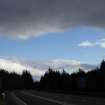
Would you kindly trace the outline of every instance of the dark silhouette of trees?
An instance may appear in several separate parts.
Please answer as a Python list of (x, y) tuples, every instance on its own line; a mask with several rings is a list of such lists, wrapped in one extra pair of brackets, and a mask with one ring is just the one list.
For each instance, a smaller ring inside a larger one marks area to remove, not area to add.
[(59, 88), (62, 88), (60, 89), (64, 91), (65, 90), (70, 90), (71, 86), (71, 79), (69, 74), (64, 70), (63, 71), (60, 75), (60, 79), (59, 86), (60, 84)]
[(2, 82), (6, 85), (4, 85), (4, 89), (17, 89), (21, 88), (22, 84), (21, 86), (21, 76), (13, 72), (14, 73), (8, 73), (5, 79), (4, 77), (4, 80), (6, 81)]
[[(30, 89), (33, 88), (33, 80), (32, 77), (30, 73), (31, 73), (25, 70), (25, 71), (23, 71), (21, 78), (22, 78), (22, 82), (23, 82), (23, 84), (25, 85), (23, 86), (25, 89)], [(25, 86), (25, 87), (24, 86)]]
[(90, 71), (86, 73), (83, 71), (85, 70), (79, 69), (79, 71), (71, 74), (66, 73), (63, 69), (63, 72), (61, 73), (50, 68), (49, 69), (45, 74), (46, 75), (42, 76), (39, 85), (40, 83), (40, 88), (46, 90), (61, 90), (62, 92), (65, 91), (78, 91), (93, 92), (105, 92), (105, 61), (103, 60), (100, 65), (100, 67)]
[(101, 63), (100, 68), (96, 68), (96, 69), (91, 71), (86, 74), (88, 75), (87, 82), (87, 87), (88, 85), (87, 89), (90, 91), (103, 92), (105, 92), (105, 63), (104, 59)]
[(58, 71), (53, 71), (50, 67), (47, 72), (46, 72), (44, 76), (42, 76), (40, 82), (41, 88), (46, 89), (58, 89), (59, 88), (60, 74)]
[[(43, 89), (47, 90), (51, 89), (49, 90), (55, 90), (68, 91), (75, 90), (79, 87), (77, 86), (78, 84), (81, 85), (84, 81), (83, 80), (85, 77), (85, 72), (82, 71), (82, 70), (76, 73), (70, 74), (72, 75), (68, 74), (64, 69), (62, 73), (61, 73), (58, 71), (54, 71), (53, 69), (49, 68), (49, 69), (45, 74), (45, 75), (41, 77), (40, 83), (40, 87)], [(79, 83), (80, 81), (80, 84)]]
[(104, 60), (101, 62), (100, 69), (101, 72), (105, 72), (105, 62)]
[(0, 72), (0, 77), (2, 84), (1, 82), (2, 86), (2, 91), (6, 90), (19, 89), (29, 89), (33, 88), (33, 84), (34, 84), (32, 77), (30, 73), (26, 71), (23, 71), (22, 75), (17, 74), (13, 72), (11, 73), (10, 73), (6, 71), (1, 69)]
[(97, 68), (86, 73), (85, 71), (80, 68), (78, 71), (71, 74), (67, 73), (64, 69), (62, 72), (60, 72), (56, 70), (51, 69), (53, 68), (49, 68), (47, 72), (42, 76), (39, 82), (37, 81), (33, 81), (31, 74), (27, 71), (25, 69), (21, 75), (14, 73), (10, 73), (6, 71), (1, 69), (0, 72), (0, 78), (2, 81), (2, 89), (4, 90), (21, 89), (38, 89), (50, 91), (70, 92), (73, 91), (83, 91), (92, 93), (93, 92), (105, 92), (105, 63), (104, 59), (101, 63), (99, 69), (97, 66)]

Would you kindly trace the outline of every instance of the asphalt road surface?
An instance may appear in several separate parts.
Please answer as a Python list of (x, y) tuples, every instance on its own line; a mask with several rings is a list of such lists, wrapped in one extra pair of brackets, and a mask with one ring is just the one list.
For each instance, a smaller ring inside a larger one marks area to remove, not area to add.
[(105, 100), (104, 98), (88, 97), (84, 96), (80, 96), (66, 95), (62, 94), (48, 93), (44, 92), (30, 91), (19, 91), (14, 93), (24, 104), (25, 105), (105, 105)]

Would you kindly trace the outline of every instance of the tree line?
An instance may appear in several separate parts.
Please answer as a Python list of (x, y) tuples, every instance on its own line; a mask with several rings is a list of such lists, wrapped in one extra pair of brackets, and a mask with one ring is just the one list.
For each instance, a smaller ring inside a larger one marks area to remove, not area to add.
[(0, 85), (2, 91), (6, 90), (21, 89), (29, 89), (33, 88), (34, 81), (33, 80), (31, 75), (28, 71), (24, 70), (22, 74), (20, 75), (14, 72), (10, 73), (9, 72), (2, 69), (0, 71), (0, 80), (1, 84), (0, 82), (1, 87)]
[(0, 79), (2, 82), (2, 89), (6, 90), (19, 89), (32, 89), (45, 90), (58, 91), (58, 90), (62, 92), (77, 91), (94, 92), (105, 92), (105, 61), (103, 60), (100, 65), (100, 67), (98, 67), (95, 69), (88, 72), (84, 72), (84, 70), (80, 69), (78, 71), (71, 74), (67, 73), (64, 69), (62, 72), (60, 72), (56, 70), (51, 69), (53, 68), (49, 68), (47, 72), (41, 77), (40, 81), (35, 81), (32, 79), (32, 75), (26, 70), (25, 69), (21, 75), (14, 73), (10, 73), (6, 71), (1, 69), (0, 72)]
[(45, 75), (41, 77), (39, 84), (39, 88), (43, 89), (44, 90), (51, 90), (55, 91), (59, 90), (63, 92), (76, 91), (94, 92), (105, 92), (105, 62), (104, 59), (101, 63), (99, 69), (98, 67), (95, 69), (88, 72), (84, 72), (84, 70), (80, 69), (76, 72), (71, 74), (68, 74), (64, 69), (62, 73), (61, 73), (58, 71), (54, 71), (53, 69), (49, 68), (49, 70), (44, 74)]

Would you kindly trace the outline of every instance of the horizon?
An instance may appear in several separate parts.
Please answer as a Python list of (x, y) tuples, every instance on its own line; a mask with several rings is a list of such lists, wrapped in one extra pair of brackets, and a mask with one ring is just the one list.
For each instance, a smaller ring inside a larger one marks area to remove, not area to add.
[(93, 0), (89, 1), (80, 0), (82, 1), (75, 0), (77, 1), (73, 2), (72, 0), (65, 0), (52, 1), (48, 2), (47, 0), (41, 1), (33, 0), (29, 1), (21, 0), (10, 0), (10, 2), (0, 1), (1, 6), (0, 9), (1, 14), (0, 17), (0, 49), (1, 47), (0, 54), (0, 68), (4, 68), (10, 71), (15, 71), (20, 74), (24, 69), (28, 68), (33, 75), (33, 76), (40, 77), (48, 68), (50, 66), (60, 70), (59, 68), (65, 69), (69, 73), (75, 72), (80, 67), (87, 71), (92, 69), (99, 65), (101, 61), (105, 58), (105, 53), (104, 55), (105, 49), (105, 16), (104, 9), (105, 11), (104, 1)]

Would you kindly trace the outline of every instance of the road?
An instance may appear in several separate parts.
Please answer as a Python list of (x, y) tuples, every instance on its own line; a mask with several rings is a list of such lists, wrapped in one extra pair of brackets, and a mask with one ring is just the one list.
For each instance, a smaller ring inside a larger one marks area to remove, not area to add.
[(49, 93), (45, 92), (29, 91), (17, 91), (19, 92), (15, 92), (15, 95), (24, 103), (26, 104), (24, 105), (105, 105), (105, 99), (103, 98), (89, 97), (83, 96), (79, 96), (67, 95), (61, 94)]

